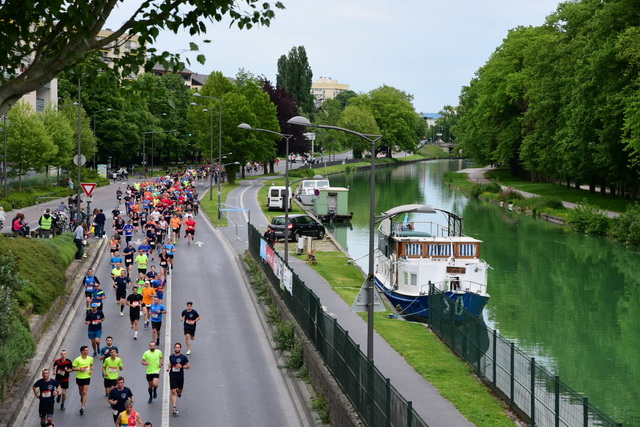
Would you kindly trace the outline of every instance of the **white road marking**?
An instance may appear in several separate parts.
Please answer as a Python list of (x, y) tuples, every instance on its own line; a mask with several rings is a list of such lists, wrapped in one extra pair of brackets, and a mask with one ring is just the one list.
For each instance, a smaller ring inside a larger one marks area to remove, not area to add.
[[(173, 312), (168, 309), (165, 315), (166, 325), (165, 325), (163, 361), (165, 365), (161, 368), (164, 370), (163, 377), (162, 408), (162, 427), (169, 427), (171, 400), (171, 394), (168, 371), (166, 370), (165, 366), (169, 366), (169, 356), (172, 350), (171, 345), (171, 336), (172, 318)], [(163, 302), (166, 308), (170, 304), (171, 300), (172, 281), (172, 277), (170, 274), (168, 277), (164, 295), (165, 299)]]

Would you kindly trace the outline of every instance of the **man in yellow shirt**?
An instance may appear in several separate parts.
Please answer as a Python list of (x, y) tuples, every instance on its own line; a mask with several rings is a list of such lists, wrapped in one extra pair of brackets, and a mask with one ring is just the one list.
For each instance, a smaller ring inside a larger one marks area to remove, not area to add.
[(146, 367), (146, 376), (148, 383), (148, 388), (149, 398), (148, 403), (151, 404), (154, 398), (157, 398), (157, 391), (159, 380), (159, 373), (163, 364), (163, 356), (161, 351), (157, 349), (155, 341), (151, 341), (149, 344), (149, 349), (143, 354), (141, 363)]
[(83, 415), (87, 399), (90, 381), (93, 371), (94, 360), (93, 357), (89, 356), (89, 350), (88, 346), (82, 346), (80, 349), (81, 355), (75, 359), (72, 365), (72, 370), (77, 371), (76, 380), (79, 389), (79, 393), (81, 400), (81, 404), (80, 415)]
[(117, 356), (117, 352), (115, 348), (110, 349), (110, 357), (106, 358), (103, 365), (104, 385), (107, 397), (111, 391), (117, 384), (117, 380), (119, 376), (119, 371), (123, 370), (124, 366), (122, 360)]
[(149, 262), (149, 259), (145, 251), (140, 251), (140, 253), (135, 259), (136, 264), (137, 262), (138, 268), (138, 272), (140, 273), (144, 273), (146, 274), (148, 262)]

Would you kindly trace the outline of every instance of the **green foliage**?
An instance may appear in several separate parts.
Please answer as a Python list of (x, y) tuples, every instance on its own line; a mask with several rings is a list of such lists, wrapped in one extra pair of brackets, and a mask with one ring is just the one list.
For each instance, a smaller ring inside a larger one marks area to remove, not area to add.
[[(338, 126), (365, 134), (374, 135), (380, 135), (380, 130), (373, 115), (367, 108), (352, 105), (348, 105), (344, 110)], [(354, 158), (362, 158), (363, 151), (371, 151), (371, 143), (365, 139), (355, 135), (344, 133), (347, 140), (343, 143), (343, 147), (347, 146), (352, 148)]]
[(503, 191), (499, 194), (499, 200), (505, 203), (512, 203), (515, 201), (523, 200), (525, 197), (520, 193), (512, 189), (508, 189)]
[(324, 424), (330, 424), (331, 422), (328, 402), (327, 398), (321, 395), (318, 395), (311, 400), (311, 405), (313, 410), (316, 411), (319, 420)]
[(278, 59), (277, 66), (276, 86), (284, 89), (293, 96), (304, 113), (311, 114), (315, 111), (314, 102), (314, 98), (311, 92), (313, 73), (310, 66), (304, 46), (299, 46), (291, 49), (288, 56), (283, 55)]
[(539, 214), (546, 210), (551, 209), (556, 210), (560, 210), (564, 209), (564, 207), (561, 200), (556, 197), (542, 196), (544, 197), (535, 197), (525, 198), (517, 202), (518, 207), (531, 211), (535, 215)]
[(588, 204), (585, 199), (582, 204), (577, 205), (574, 209), (570, 210), (567, 219), (569, 225), (572, 230), (583, 233), (597, 235), (605, 235), (609, 228), (609, 221), (605, 215), (601, 213), (598, 207)]
[(477, 198), (484, 193), (500, 193), (502, 189), (498, 183), (492, 182), (491, 183), (481, 184), (477, 183), (473, 183), (470, 188), (469, 193), (472, 198)]
[(304, 351), (303, 342), (297, 338), (294, 340), (294, 344), (289, 353), (286, 362), (282, 367), (291, 371), (297, 371), (301, 369), (304, 364)]
[(29, 359), (35, 355), (36, 349), (36, 344), (33, 336), (30, 331), (27, 319), (19, 316), (14, 316), (10, 323), (4, 324), (7, 329), (9, 329), (9, 333), (0, 346), (0, 400), (4, 399), (4, 382), (12, 377)]
[(10, 191), (8, 195), (7, 199), (0, 200), (0, 205), (3, 206), (5, 211), (13, 210), (35, 205), (38, 203), (38, 197), (42, 196), (53, 197), (67, 197), (71, 194), (71, 190), (66, 187), (48, 186), (38, 185), (25, 188), (21, 191)]
[(640, 247), (640, 204), (636, 203), (628, 206), (627, 210), (614, 220), (611, 232), (614, 238), (618, 241), (628, 246)]
[(273, 339), (276, 345), (275, 345), (274, 349), (278, 351), (290, 351), (294, 348), (295, 342), (295, 330), (294, 323), (290, 321), (282, 321), (277, 324), (273, 337)]

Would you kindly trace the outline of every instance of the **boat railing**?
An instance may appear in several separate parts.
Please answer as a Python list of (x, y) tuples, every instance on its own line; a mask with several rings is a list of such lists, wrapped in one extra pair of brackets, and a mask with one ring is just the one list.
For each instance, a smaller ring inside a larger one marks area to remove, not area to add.
[(420, 294), (425, 295), (429, 294), (430, 284), (433, 283), (438, 290), (442, 292), (446, 292), (467, 291), (475, 293), (479, 295), (487, 295), (487, 284), (470, 280), (457, 280), (452, 278), (451, 280), (446, 280), (437, 282), (431, 282), (420, 285)]
[(424, 232), (428, 233), (430, 237), (449, 237), (449, 228), (442, 224), (430, 221), (408, 221), (410, 222), (402, 223), (398, 222), (393, 224), (392, 235), (397, 236), (401, 236), (405, 233), (416, 232)]

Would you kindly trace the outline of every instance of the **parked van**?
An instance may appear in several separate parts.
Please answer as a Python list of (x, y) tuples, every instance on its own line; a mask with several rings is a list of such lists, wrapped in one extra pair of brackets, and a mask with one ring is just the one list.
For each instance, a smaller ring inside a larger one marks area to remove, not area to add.
[[(268, 210), (276, 209), (285, 210), (285, 186), (271, 186), (268, 193), (267, 206)], [(288, 207), (289, 211), (291, 210), (293, 193), (291, 187), (289, 187), (288, 196)]]

